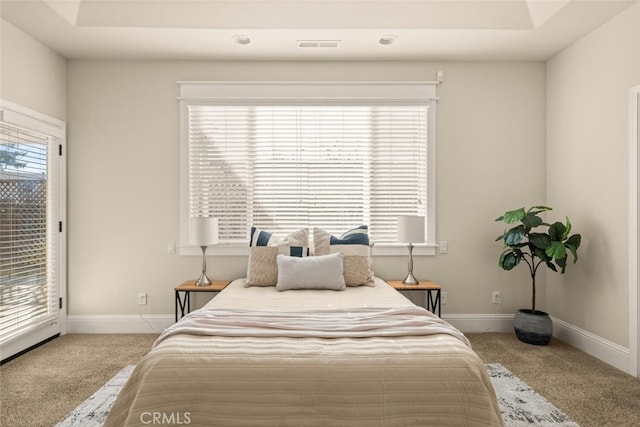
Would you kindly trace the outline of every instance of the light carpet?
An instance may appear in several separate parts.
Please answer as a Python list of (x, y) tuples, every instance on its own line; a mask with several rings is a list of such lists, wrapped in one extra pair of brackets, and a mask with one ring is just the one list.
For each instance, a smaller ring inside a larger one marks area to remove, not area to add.
[[(486, 368), (497, 395), (503, 420), (506, 427), (534, 426), (551, 427), (580, 427), (575, 422), (571, 421), (569, 417), (500, 364), (487, 364)], [(57, 427), (98, 427), (102, 426), (117, 396), (134, 369), (134, 365), (130, 365), (124, 368), (102, 387), (70, 413)]]

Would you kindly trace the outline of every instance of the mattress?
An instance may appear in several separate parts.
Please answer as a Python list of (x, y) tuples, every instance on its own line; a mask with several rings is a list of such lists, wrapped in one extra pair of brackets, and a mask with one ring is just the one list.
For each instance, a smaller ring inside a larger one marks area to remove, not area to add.
[(502, 422), (494, 391), (481, 360), (473, 351), (465, 337), (447, 323), (415, 305), (379, 278), (373, 286), (350, 287), (343, 291), (313, 290), (278, 291), (273, 287), (246, 287), (240, 278), (233, 282), (203, 308), (192, 313), (163, 333), (149, 353), (141, 360), (115, 402), (105, 426), (143, 426), (154, 422), (166, 425), (231, 426), (501, 426)]

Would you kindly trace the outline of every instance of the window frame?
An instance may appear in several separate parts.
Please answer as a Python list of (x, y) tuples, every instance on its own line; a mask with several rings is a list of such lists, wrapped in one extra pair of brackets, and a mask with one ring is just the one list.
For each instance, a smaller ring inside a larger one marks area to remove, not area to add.
[[(427, 213), (426, 221), (427, 241), (423, 244), (415, 245), (414, 255), (435, 255), (436, 251), (436, 114), (436, 87), (439, 82), (418, 81), (412, 82), (226, 82), (178, 81), (180, 112), (180, 238), (179, 251), (180, 255), (202, 256), (200, 248), (190, 245), (188, 240), (189, 232), (189, 170), (188, 105), (267, 103), (275, 101), (298, 101), (323, 103), (332, 100), (363, 103), (384, 101), (389, 102), (420, 102), (428, 106), (427, 131)], [(222, 243), (210, 247), (207, 252), (209, 255), (248, 256), (248, 244), (228, 244)], [(406, 255), (406, 244), (396, 243), (375, 244), (372, 255)]]

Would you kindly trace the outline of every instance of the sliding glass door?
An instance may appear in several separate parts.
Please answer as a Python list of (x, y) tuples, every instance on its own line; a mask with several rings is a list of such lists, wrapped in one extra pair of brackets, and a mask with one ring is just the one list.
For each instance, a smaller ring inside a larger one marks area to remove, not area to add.
[[(63, 139), (54, 132), (42, 132), (48, 129), (30, 129), (27, 122), (17, 125), (4, 119), (0, 123), (0, 360), (4, 360), (40, 342), (60, 333), (61, 329), (61, 225), (61, 151)], [(2, 118), (6, 119), (7, 114), (4, 110)]]

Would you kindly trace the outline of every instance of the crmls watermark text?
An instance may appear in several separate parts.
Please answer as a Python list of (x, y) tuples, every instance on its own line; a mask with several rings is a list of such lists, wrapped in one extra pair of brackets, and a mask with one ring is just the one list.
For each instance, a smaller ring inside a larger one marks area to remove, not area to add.
[(190, 412), (143, 412), (140, 416), (140, 420), (142, 424), (149, 425), (187, 425), (191, 423)]

